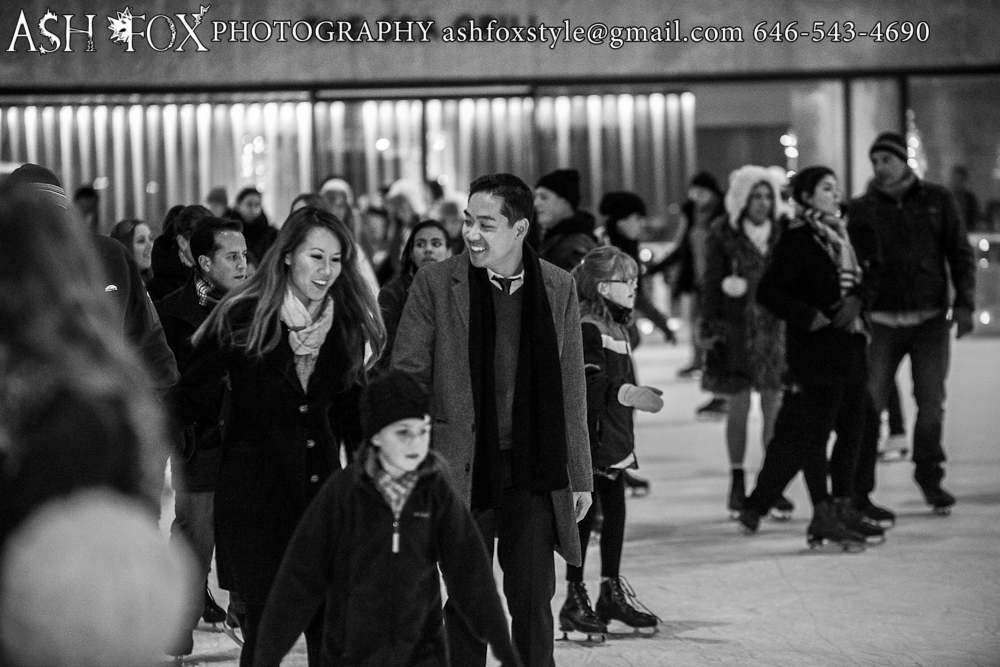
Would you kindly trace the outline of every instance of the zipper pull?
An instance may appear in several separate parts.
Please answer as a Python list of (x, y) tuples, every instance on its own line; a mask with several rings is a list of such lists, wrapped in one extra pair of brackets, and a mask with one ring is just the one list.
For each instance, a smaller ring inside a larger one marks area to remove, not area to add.
[(399, 529), (399, 523), (397, 519), (393, 523), (392, 548), (392, 553), (398, 553), (399, 551), (400, 538)]

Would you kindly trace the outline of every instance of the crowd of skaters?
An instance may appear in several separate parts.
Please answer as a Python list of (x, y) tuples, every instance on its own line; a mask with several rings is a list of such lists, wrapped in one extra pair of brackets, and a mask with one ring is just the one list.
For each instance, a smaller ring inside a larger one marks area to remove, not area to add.
[[(786, 178), (782, 170), (749, 165), (734, 171), (724, 192), (708, 173), (693, 178), (677, 248), (657, 264), (643, 266), (636, 256), (648, 222), (643, 200), (632, 192), (608, 193), (597, 206), (602, 224), (580, 207), (579, 173), (569, 168), (544, 175), (533, 188), (509, 173), (479, 177), (470, 186), (466, 204), (441, 199), (422, 217), (404, 185), (386, 190), (383, 207), (360, 206), (347, 182), (336, 176), (297, 198), (280, 228), (269, 224), (256, 188), (241, 190), (231, 208), (217, 190), (206, 204), (172, 207), (155, 242), (149, 225), (133, 218), (116, 223), (110, 238), (89, 235), (51, 170), (25, 164), (3, 183), (0, 226), (8, 261), (4, 277), (20, 296), (4, 300), (0, 522), (0, 665), (58, 665), (102, 619), (91, 612), (59, 641), (24, 641), (52, 609), (22, 604), (24, 570), (39, 567), (39, 550), (71, 538), (59, 516), (148, 518), (159, 511), (156, 477), (171, 458), (176, 495), (171, 539), (157, 558), (122, 562), (163, 598), (139, 618), (153, 628), (181, 628), (154, 648), (184, 660), (199, 620), (222, 623), (242, 645), (240, 665), (275, 666), (304, 631), (309, 664), (485, 664), (487, 644), (503, 664), (552, 665), (555, 628), (553, 550), (566, 559), (566, 598), (557, 620), (560, 630), (603, 636), (611, 627), (653, 632), (659, 623), (621, 574), (626, 485), (637, 486), (633, 410), (656, 412), (663, 406), (660, 389), (639, 384), (632, 361), (640, 313), (672, 339), (674, 333), (641, 286), (645, 276), (671, 270), (678, 291), (693, 294), (693, 362), (680, 375), (696, 376), (714, 397), (702, 412), (723, 415), (732, 480), (726, 506), (747, 534), (770, 512), (784, 519), (795, 509), (782, 493), (801, 469), (814, 507), (806, 539), (854, 551), (882, 541), (895, 515), (872, 502), (881, 419), (899, 362), (910, 356), (917, 410), (913, 447), (914, 477), (929, 505), (944, 513), (956, 501), (944, 488), (943, 405), (952, 324), (960, 337), (971, 331), (975, 273), (966, 228), (953, 195), (911, 172), (903, 137), (886, 132), (870, 147), (874, 178), (865, 195), (844, 203), (836, 173), (818, 165)], [(765, 460), (749, 496), (743, 467), (752, 392), (761, 394)], [(133, 632), (132, 642), (92, 643), (96, 664), (141, 664), (149, 658), (148, 636)], [(593, 529), (602, 531), (600, 594), (593, 606), (581, 575)], [(219, 585), (230, 592), (229, 609), (219, 609), (206, 586), (214, 550)], [(131, 538), (153, 550), (150, 524), (137, 519)], [(489, 570), (494, 551), (506, 576), (499, 593)], [(371, 631), (389, 620), (393, 637)], [(442, 606), (439, 571), (450, 593)], [(512, 617), (508, 629), (499, 594)]]

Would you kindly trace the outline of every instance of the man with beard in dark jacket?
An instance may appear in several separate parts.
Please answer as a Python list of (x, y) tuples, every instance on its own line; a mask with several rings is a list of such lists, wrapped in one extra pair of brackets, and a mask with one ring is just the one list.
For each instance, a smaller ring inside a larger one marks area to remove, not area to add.
[[(205, 590), (203, 603), (191, 613), (184, 638), (169, 651), (178, 656), (190, 654), (193, 648), (193, 631), (200, 616), (208, 623), (222, 622), (226, 615), (216, 604), (206, 585), (214, 548), (214, 494), (223, 432), (227, 415), (227, 391), (224, 384), (218, 387), (218, 400), (212, 417), (200, 420), (185, 432), (181, 451), (172, 456), (175, 485), (175, 519), (171, 528), (171, 540), (181, 535), (192, 548), (198, 565), (198, 576)], [(182, 287), (155, 303), (168, 343), (173, 351), (181, 373), (186, 369), (193, 349), (191, 338), (225, 293), (243, 283), (247, 275), (247, 249), (240, 222), (214, 217), (206, 217), (198, 220), (190, 238), (189, 249), (195, 260), (195, 267)]]
[(539, 238), (537, 249), (539, 257), (567, 271), (572, 271), (589, 251), (598, 245), (594, 234), (595, 220), (591, 214), (578, 209), (580, 199), (579, 172), (574, 169), (560, 169), (545, 175), (536, 184), (534, 198)]
[[(942, 439), (946, 378), (949, 366), (951, 325), (957, 325), (958, 339), (973, 329), (975, 282), (974, 255), (953, 195), (946, 188), (919, 179), (909, 167), (906, 138), (896, 133), (881, 133), (870, 149), (875, 181), (866, 194), (852, 201), (848, 211), (852, 222), (870, 224), (876, 230), (884, 262), (879, 275), (880, 288), (871, 308), (873, 337), (869, 351), (869, 390), (872, 399), (858, 463), (855, 493), (857, 508), (870, 519), (890, 524), (895, 518), (891, 512), (873, 505), (868, 497), (875, 485), (875, 465), (881, 413), (898, 366), (905, 355), (910, 357), (917, 414), (913, 437), (914, 477), (928, 503), (939, 513), (947, 513), (956, 499), (941, 487), (946, 459)], [(955, 293), (952, 301), (949, 296), (950, 287)]]

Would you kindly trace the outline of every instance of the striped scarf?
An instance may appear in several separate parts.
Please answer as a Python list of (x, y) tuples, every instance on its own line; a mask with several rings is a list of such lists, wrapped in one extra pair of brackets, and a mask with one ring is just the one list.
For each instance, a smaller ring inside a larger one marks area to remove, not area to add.
[(799, 219), (810, 226), (814, 237), (827, 253), (838, 269), (840, 292), (842, 297), (861, 282), (863, 274), (846, 228), (846, 220), (812, 208), (806, 208), (801, 213)]

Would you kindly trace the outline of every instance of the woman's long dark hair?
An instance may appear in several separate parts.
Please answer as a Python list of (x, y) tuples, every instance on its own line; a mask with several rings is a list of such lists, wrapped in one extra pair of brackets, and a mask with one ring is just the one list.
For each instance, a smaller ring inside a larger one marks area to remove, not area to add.
[[(326, 229), (336, 237), (341, 247), (341, 272), (329, 291), (334, 301), (335, 314), (333, 326), (351, 350), (370, 346), (370, 354), (352, 359), (347, 374), (348, 383), (359, 382), (381, 354), (386, 338), (385, 328), (374, 296), (359, 272), (357, 251), (352, 231), (326, 210), (306, 206), (292, 213), (279, 231), (276, 241), (264, 256), (256, 273), (242, 285), (230, 291), (196, 332), (193, 339), (197, 346), (205, 336), (216, 336), (220, 342), (258, 358), (273, 350), (281, 343), (280, 310), (288, 285), (289, 269), (283, 259), (301, 246), (312, 229)], [(249, 318), (235, 316), (248, 310), (253, 311)]]
[(449, 243), (449, 238), (448, 233), (444, 226), (437, 221), (428, 219), (421, 222), (414, 226), (409, 235), (401, 253), (401, 271), (402, 275), (414, 275), (418, 267), (412, 258), (417, 232), (428, 227), (432, 227), (441, 231), (444, 239), (446, 247)]

